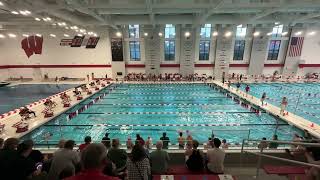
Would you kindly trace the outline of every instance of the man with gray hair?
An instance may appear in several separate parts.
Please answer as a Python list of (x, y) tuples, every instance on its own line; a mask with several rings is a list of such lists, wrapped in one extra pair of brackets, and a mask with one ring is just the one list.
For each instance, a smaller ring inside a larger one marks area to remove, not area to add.
[(157, 150), (154, 151), (150, 154), (151, 170), (153, 174), (163, 174), (167, 172), (168, 168), (168, 163), (170, 159), (168, 154), (166, 151), (162, 150), (163, 144), (163, 143), (161, 140), (157, 142), (156, 145)]
[(118, 178), (104, 175), (102, 172), (108, 162), (107, 155), (107, 150), (105, 146), (103, 144), (99, 143), (94, 143), (90, 144), (82, 151), (81, 156), (81, 164), (84, 170), (75, 176), (65, 179), (68, 180), (92, 180), (119, 180)]

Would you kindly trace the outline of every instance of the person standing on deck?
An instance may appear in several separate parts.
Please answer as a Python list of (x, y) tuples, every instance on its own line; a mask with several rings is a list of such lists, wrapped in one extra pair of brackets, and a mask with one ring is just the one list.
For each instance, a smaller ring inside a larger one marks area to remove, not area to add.
[(280, 107), (280, 114), (282, 115), (286, 115), (284, 113), (286, 108), (288, 104), (287, 98), (285, 97), (283, 97), (282, 100)]
[(238, 81), (236, 85), (237, 89), (235, 90), (238, 91), (241, 85), (239, 81)]
[(265, 91), (262, 95), (261, 99), (260, 99), (262, 106), (264, 106), (264, 102), (266, 98), (266, 94)]
[(246, 90), (246, 98), (248, 94), (250, 90), (250, 89), (249, 85), (246, 85), (245, 92)]
[(231, 85), (231, 81), (229, 79), (228, 84), (228, 89), (230, 89)]
[(240, 74), (240, 78), (239, 78), (241, 82), (243, 76), (244, 75)]

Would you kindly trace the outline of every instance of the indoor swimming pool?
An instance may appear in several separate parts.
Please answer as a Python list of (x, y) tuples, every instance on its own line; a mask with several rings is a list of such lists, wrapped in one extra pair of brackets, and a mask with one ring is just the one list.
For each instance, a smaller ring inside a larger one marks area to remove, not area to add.
[(28, 134), (24, 138), (32, 138), (38, 143), (46, 143), (45, 138), (50, 132), (51, 136), (48, 140), (54, 145), (61, 138), (68, 139), (72, 139), (78, 142), (82, 142), (84, 137), (88, 135), (92, 137), (93, 141), (100, 141), (106, 132), (110, 132), (110, 138), (118, 138), (124, 143), (130, 135), (135, 140), (135, 136), (138, 132), (145, 140), (149, 135), (155, 143), (162, 135), (165, 131), (173, 144), (177, 142), (178, 132), (183, 132), (185, 136), (190, 133), (193, 138), (198, 140), (202, 143), (207, 142), (208, 138), (213, 134), (217, 137), (224, 139), (231, 143), (240, 143), (245, 138), (249, 138), (259, 139), (263, 137), (270, 139), (273, 134), (277, 134), (281, 140), (291, 140), (293, 134), (301, 131), (266, 113), (262, 113), (260, 116), (241, 106), (218, 90), (203, 84), (125, 84), (117, 85), (113, 84), (89, 98), (47, 123)]
[(73, 87), (78, 86), (75, 84), (19, 84), (21, 85), (10, 86), (0, 87), (0, 114), (5, 113), (20, 107), (31, 103), (47, 97), (60, 92), (64, 91)]
[[(282, 97), (288, 97), (288, 106), (287, 110), (302, 117), (315, 123), (320, 124), (320, 83), (254, 83), (250, 85), (250, 94), (258, 98), (260, 98), (264, 91), (267, 95), (267, 102), (277, 106), (279, 106), (281, 102)], [(246, 84), (242, 84), (241, 88), (244, 90)]]

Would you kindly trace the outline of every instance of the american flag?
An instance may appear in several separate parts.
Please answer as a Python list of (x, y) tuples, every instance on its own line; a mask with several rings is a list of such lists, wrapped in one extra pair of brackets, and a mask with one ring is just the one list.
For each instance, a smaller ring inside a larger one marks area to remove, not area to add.
[(292, 36), (291, 41), (289, 52), (289, 57), (294, 57), (301, 56), (302, 47), (303, 45), (304, 37), (293, 37)]

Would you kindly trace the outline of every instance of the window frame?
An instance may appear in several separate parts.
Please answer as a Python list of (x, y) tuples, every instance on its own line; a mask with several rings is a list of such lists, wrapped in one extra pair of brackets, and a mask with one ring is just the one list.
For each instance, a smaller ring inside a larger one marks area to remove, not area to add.
[(270, 40), (269, 46), (268, 49), (268, 53), (267, 60), (278, 60), (280, 50), (281, 46), (281, 40)]

